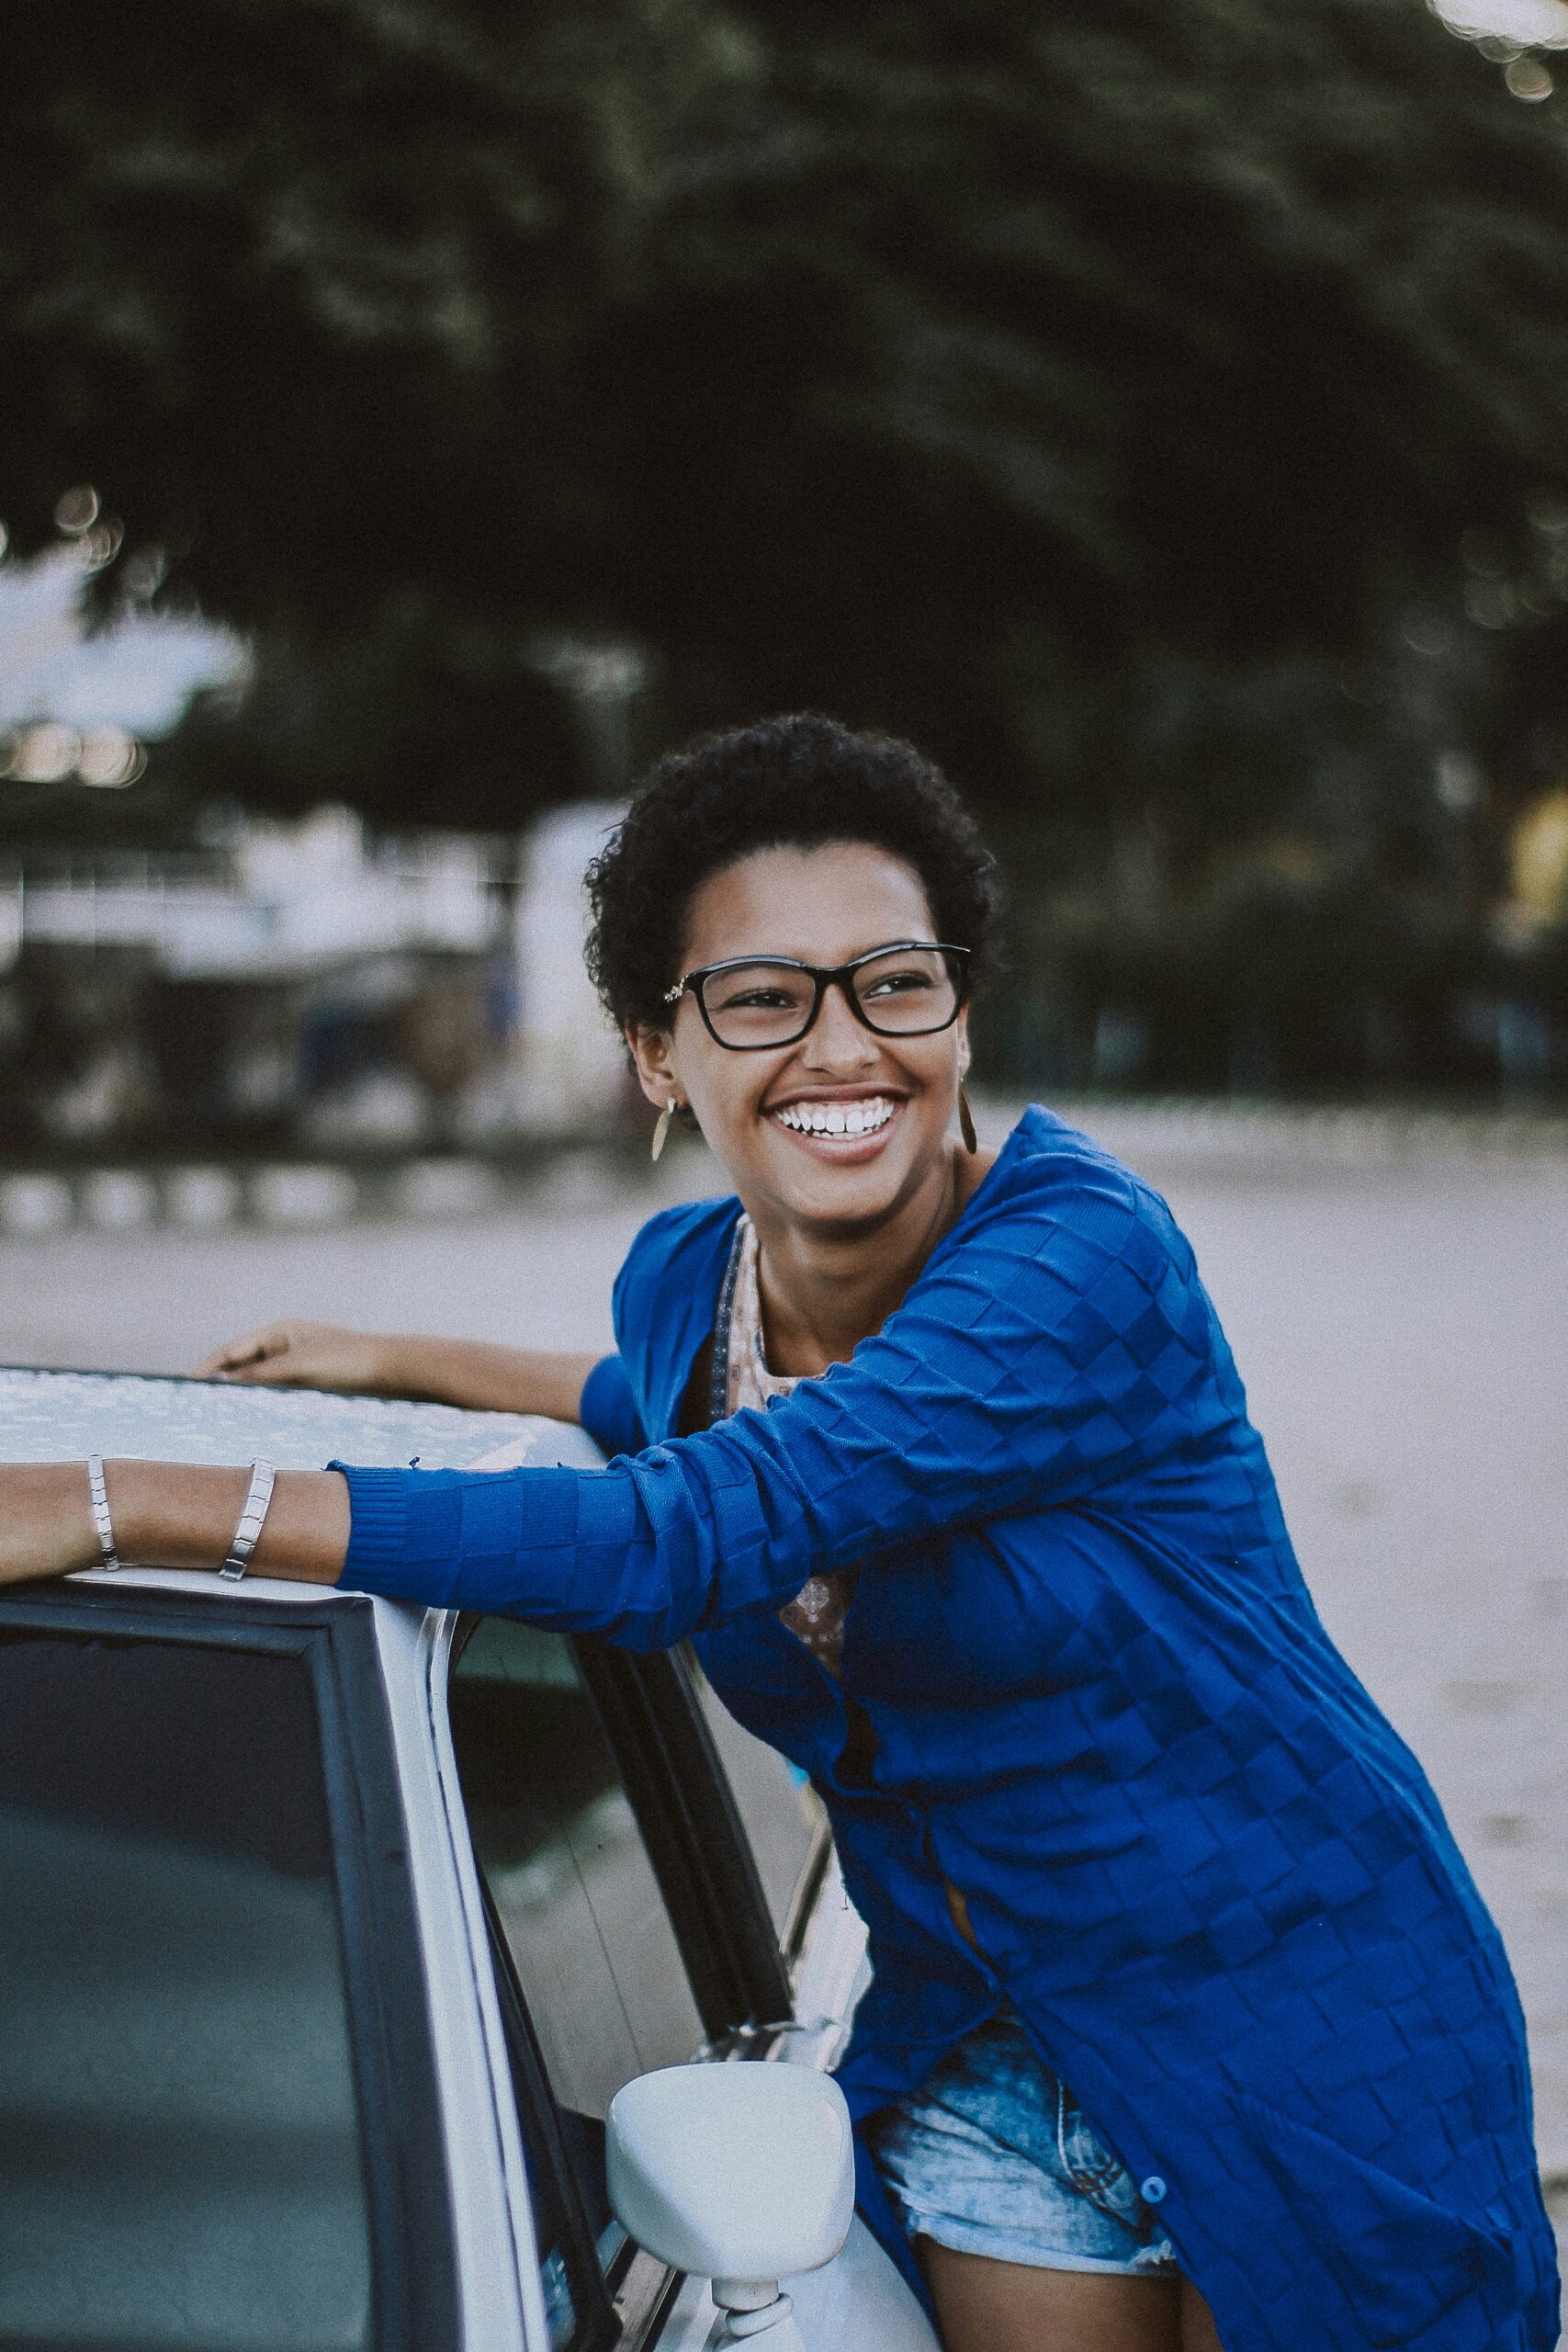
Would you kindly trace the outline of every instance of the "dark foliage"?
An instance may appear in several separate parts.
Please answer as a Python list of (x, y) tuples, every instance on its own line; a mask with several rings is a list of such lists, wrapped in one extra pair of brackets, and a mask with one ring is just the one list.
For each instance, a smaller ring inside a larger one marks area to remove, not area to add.
[[(1382, 859), (1433, 821), (1416, 809), (1438, 743), (1485, 743), (1494, 773), (1528, 781), (1563, 743), (1562, 577), (1523, 603), (1531, 524), (1568, 500), (1568, 151), (1559, 100), (1530, 108), (1413, 0), (1073, 0), (1032, 12), (1002, 0), (876, 0), (854, 10), (777, 0), (17, 0), (0, 110), (0, 326), (11, 417), (7, 515), (23, 547), (41, 539), (62, 487), (90, 479), (140, 542), (171, 550), (169, 587), (255, 632), (259, 684), (244, 718), (162, 755), (162, 771), (279, 806), (336, 792), (391, 819), (502, 824), (584, 782), (584, 760), (538, 651), (551, 630), (631, 639), (658, 659), (662, 735), (806, 703), (914, 736), (993, 808), (1108, 833), (1159, 808), (1178, 852), (1360, 806)], [(1518, 667), (1529, 671), (1529, 729), (1509, 723)]]

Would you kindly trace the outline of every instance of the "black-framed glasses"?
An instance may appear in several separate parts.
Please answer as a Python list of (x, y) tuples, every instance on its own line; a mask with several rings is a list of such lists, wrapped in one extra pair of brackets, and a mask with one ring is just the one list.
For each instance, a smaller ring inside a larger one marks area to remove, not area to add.
[(895, 1037), (939, 1033), (955, 1022), (968, 991), (969, 949), (944, 943), (898, 942), (876, 948), (841, 966), (825, 968), (785, 957), (738, 957), (692, 970), (666, 993), (664, 1002), (674, 1007), (688, 991), (694, 994), (705, 1026), (716, 1043), (729, 1050), (763, 1050), (798, 1043), (817, 1022), (827, 988), (837, 984), (857, 1020), (875, 1034)]

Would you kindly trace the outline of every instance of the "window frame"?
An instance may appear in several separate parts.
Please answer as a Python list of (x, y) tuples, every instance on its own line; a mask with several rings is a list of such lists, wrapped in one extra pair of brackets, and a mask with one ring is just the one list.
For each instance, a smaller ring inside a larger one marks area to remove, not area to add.
[[(693, 1726), (693, 1748), (700, 1746), (711, 1764), (712, 1774), (752, 1881), (754, 1905), (764, 1943), (780, 1962), (785, 1990), (783, 2007), (773, 2015), (781, 2023), (795, 2022), (795, 1982), (833, 1854), (832, 1829), (824, 1815), (781, 1930), (774, 1926), (771, 1906), (756, 1864), (753, 1844), (696, 1685), (702, 1669), (689, 1644), (682, 1643), (678, 1649), (660, 1654), (675, 1668), (681, 1721)], [(757, 1980), (760, 1986), (773, 1982), (766, 1962)], [(750, 2031), (766, 2031), (773, 2018), (749, 2027)], [(724, 1701), (713, 1690), (714, 1703), (722, 1709)]]
[(581, 1635), (570, 1645), (615, 1756), (658, 1877), (710, 2046), (779, 2027), (794, 2019), (793, 1987), (746, 1830), (681, 1650), (637, 1655)]
[(461, 2327), (443, 2120), (429, 2022), (429, 2002), (390, 1718), (376, 1646), (373, 1603), (367, 1597), (341, 1595), (325, 1603), (271, 1607), (139, 1586), (124, 1592), (82, 1584), (0, 1598), (0, 1628), (40, 1635), (102, 1636), (299, 1658), (305, 1664), (315, 1706), (360, 2132), (371, 2256), (374, 2341), (378, 2352), (418, 2352), (427, 2344), (457, 2341)]
[[(748, 1837), (697, 1696), (683, 1649), (638, 1655), (591, 1635), (565, 1635), (566, 1643), (611, 1749), (670, 1917), (709, 2047), (775, 2028), (794, 2019), (789, 1962), (774, 1929)], [(486, 1613), (464, 1611), (456, 1619), (446, 1667), (448, 1680)], [(790, 1925), (798, 1946), (827, 1863), (827, 1841), (811, 1871), (811, 1893)]]
[[(790, 1967), (806, 1934), (827, 1869), (831, 1838), (813, 1859), (784, 1944), (776, 1933), (747, 1833), (698, 1697), (685, 1647), (649, 1654), (632, 1653), (594, 1636), (564, 1636), (611, 1752), (656, 1877), (706, 2038), (698, 2056), (710, 2060), (765, 2058), (795, 2015)], [(472, 1858), (480, 1893), (514, 2095), (529, 2110), (519, 2118), (527, 2167), (529, 2147), (550, 2168), (551, 2186), (593, 2308), (580, 2317), (571, 2352), (605, 2352), (612, 2343), (631, 2351), (655, 2340), (681, 2288), (681, 2276), (627, 2239), (604, 2266), (559, 2126), (558, 2102), (540, 2053), (524, 1987), (476, 1851)], [(462, 1611), (452, 1627), (446, 1683), (486, 1612)]]
[[(620, 2339), (610, 2285), (621, 2257), (607, 2269), (601, 2265), (591, 2222), (561, 2132), (559, 2111), (494, 1900), (476, 1859), (476, 1868), (513, 2093), (518, 2104), (525, 2172), (531, 2175), (535, 2160), (548, 2167), (552, 2191), (560, 2211), (569, 2244), (574, 2286), (581, 2284), (587, 2302), (571, 2339), (571, 2352), (604, 2352)], [(536, 2206), (535, 2212), (535, 2256), (540, 2256)]]

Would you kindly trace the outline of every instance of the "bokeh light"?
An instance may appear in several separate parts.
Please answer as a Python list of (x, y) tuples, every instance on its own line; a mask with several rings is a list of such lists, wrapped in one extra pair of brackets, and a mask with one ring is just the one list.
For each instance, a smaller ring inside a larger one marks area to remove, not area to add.
[(94, 572), (103, 570), (114, 560), (123, 541), (123, 526), (116, 519), (99, 519), (75, 536), (76, 559), (85, 571)]
[(90, 530), (97, 521), (101, 510), (97, 491), (90, 485), (78, 485), (62, 493), (56, 504), (54, 518), (58, 529), (69, 536), (75, 537)]
[(121, 789), (135, 782), (145, 765), (145, 756), (136, 740), (126, 729), (107, 723), (87, 729), (81, 738), (76, 763), (76, 776), (82, 784), (98, 788)]
[(57, 783), (65, 781), (74, 772), (81, 751), (81, 740), (74, 729), (58, 722), (47, 721), (18, 731), (10, 772), (17, 780), (28, 783)]
[(0, 731), (0, 780), (34, 785), (77, 784), (98, 789), (120, 790), (135, 783), (146, 770), (146, 750), (130, 730), (111, 723), (97, 724), (79, 732), (62, 722), (49, 720)]

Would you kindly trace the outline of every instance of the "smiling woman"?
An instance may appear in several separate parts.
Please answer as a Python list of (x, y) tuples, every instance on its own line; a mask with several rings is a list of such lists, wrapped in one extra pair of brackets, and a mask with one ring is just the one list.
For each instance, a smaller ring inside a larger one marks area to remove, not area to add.
[[(863, 2213), (934, 2306), (949, 2352), (1547, 2352), (1556, 2340), (1556, 2261), (1534, 2166), (1523, 2025), (1506, 1956), (1423, 1774), (1331, 1645), (1302, 1580), (1237, 1373), (1184, 1236), (1149, 1187), (1044, 1109), (1030, 1109), (997, 1156), (977, 1151), (964, 1106), (972, 974), (984, 965), (994, 875), (970, 820), (942, 777), (909, 747), (797, 717), (713, 739), (662, 763), (592, 873), (593, 971), (652, 1103), (698, 1121), (734, 1190), (658, 1216), (637, 1239), (615, 1287), (616, 1352), (604, 1360), (378, 1337), (285, 1321), (231, 1344), (206, 1369), (239, 1380), (354, 1387), (579, 1418), (613, 1458), (605, 1468), (459, 1473), (346, 1467), (278, 1477), (254, 1567), (653, 1649), (689, 1637), (724, 1705), (809, 1776), (825, 1804), (874, 1968), (838, 2077), (860, 2126)], [(216, 1567), (249, 1495), (245, 1473), (110, 1462), (96, 1530), (83, 1464), (0, 1470), (0, 1580), (92, 1564), (102, 1537), (138, 1557)]]
[[(627, 1024), (639, 1078), (650, 1102), (689, 1108), (739, 1189), (760, 1237), (763, 1309), (777, 1371), (820, 1374), (882, 1321), (988, 1163), (943, 1149), (969, 1056), (961, 950), (927, 943), (932, 920), (921, 880), (899, 856), (869, 842), (839, 842), (761, 848), (708, 876), (690, 895), (687, 942), (694, 961), (664, 1025)], [(770, 927), (781, 955), (767, 964), (746, 956), (742, 944), (767, 936)], [(873, 1227), (879, 1246), (868, 1258), (863, 1240)]]
[[(977, 1151), (961, 1086), (969, 1062), (968, 1002), (972, 976), (985, 967), (996, 893), (995, 867), (967, 812), (942, 775), (909, 745), (804, 716), (713, 739), (662, 762), (589, 879), (595, 917), (588, 959), (610, 1011), (626, 1035), (645, 1093), (660, 1111), (690, 1112), (734, 1182), (759, 1237), (761, 1296), (772, 1364), (782, 1374), (818, 1374), (881, 1324), (990, 1164)], [(966, 1152), (944, 1148), (955, 1115), (965, 1131)]]

